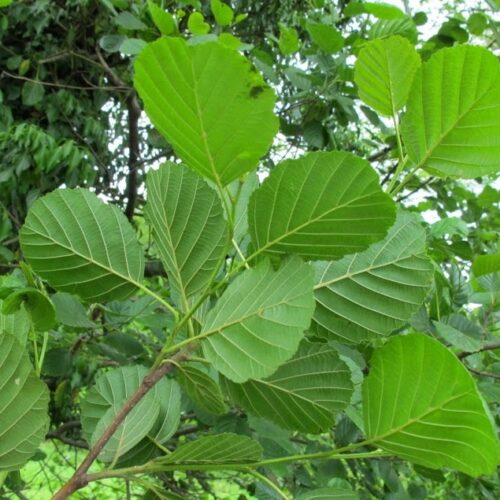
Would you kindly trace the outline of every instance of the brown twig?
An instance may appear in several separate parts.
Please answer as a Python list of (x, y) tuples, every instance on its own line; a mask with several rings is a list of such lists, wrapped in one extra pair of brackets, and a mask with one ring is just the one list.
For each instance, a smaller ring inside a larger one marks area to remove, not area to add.
[(468, 366), (467, 365), (467, 369), (471, 372), (477, 375), (481, 376), (490, 377), (496, 379), (500, 379), (500, 375), (498, 374), (493, 373), (484, 371), (477, 370)]
[(159, 366), (145, 377), (139, 387), (125, 403), (93, 447), (92, 447), (87, 455), (75, 472), (71, 479), (53, 496), (53, 500), (62, 500), (67, 498), (76, 491), (86, 486), (89, 482), (89, 477), (87, 473), (91, 465), (98, 457), (105, 446), (130, 412), (149, 391), (158, 382), (168, 373), (173, 369), (175, 365), (187, 359), (188, 355), (188, 351), (181, 351), (176, 354)]
[(45, 86), (58, 88), (62, 88), (74, 90), (90, 90), (94, 91), (98, 90), (105, 91), (127, 91), (130, 89), (128, 87), (118, 86), (100, 87), (102, 86), (78, 86), (65, 84), (61, 84), (56, 82), (47, 82), (33, 79), (26, 77), (13, 74), (3, 70), (0, 74), (0, 78), (3, 78), (5, 76), (13, 79), (26, 81), (39, 84)]
[(463, 359), (471, 355), (482, 352), (492, 350), (500, 349), (500, 342), (493, 342), (489, 344), (486, 344), (476, 351), (470, 352), (465, 351), (463, 352), (458, 353), (457, 355), (459, 359)]
[[(139, 121), (142, 110), (135, 91), (131, 90), (125, 99), (128, 113), (128, 147), (129, 151), (128, 166), (127, 193), (127, 204), (125, 209), (125, 213), (130, 221), (132, 220), (134, 213), (137, 198), (138, 170), (138, 165), (140, 152), (139, 149)], [(127, 86), (107, 63), (98, 47), (97, 46), (96, 51), (99, 60), (107, 76), (112, 83), (118, 87)]]

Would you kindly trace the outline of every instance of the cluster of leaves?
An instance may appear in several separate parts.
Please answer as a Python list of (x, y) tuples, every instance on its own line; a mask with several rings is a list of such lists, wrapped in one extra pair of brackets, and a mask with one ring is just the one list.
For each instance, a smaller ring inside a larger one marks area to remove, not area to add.
[[(496, 408), (499, 392), (490, 379), (499, 376), (496, 338), (500, 260), (496, 244), (498, 191), (487, 185), (500, 166), (500, 65), (495, 55), (483, 47), (463, 44), (458, 20), (416, 50), (418, 17), (384, 4), (350, 2), (337, 17), (321, 2), (280, 22), (277, 33), (256, 49), (255, 40), (236, 37), (247, 21), (220, 0), (169, 13), (154, 3), (115, 13), (121, 2), (106, 2), (119, 29), (145, 34), (140, 38), (114, 33), (98, 39), (102, 50), (135, 56), (134, 85), (172, 160), (147, 173), (145, 212), (135, 219), (141, 236), (116, 205), (106, 203), (88, 188), (59, 189), (40, 197), (53, 183), (84, 184), (75, 172), (76, 163), (92, 174), (92, 164), (82, 145), (23, 122), (4, 129), (0, 145), (18, 161), (4, 176), (19, 178), (23, 171), (39, 172), (38, 189), (20, 191), (31, 207), (18, 236), (25, 263), (0, 281), (0, 370), (5, 376), (0, 397), (0, 475), (11, 489), (15, 472), (35, 453), (51, 425), (76, 421), (78, 445), (90, 447), (108, 468), (98, 473), (73, 476), (57, 499), (94, 480), (117, 476), (140, 482), (159, 498), (179, 493), (174, 471), (192, 472), (183, 494), (202, 484), (197, 473), (230, 470), (256, 476), (259, 496), (311, 498), (406, 492), (415, 499), (426, 495), (419, 483), (400, 483), (396, 471), (408, 472), (409, 462), (425, 477), (437, 478), (433, 469), (460, 471), (463, 486), (493, 498), (498, 457), (495, 423), (483, 398)], [(275, 136), (280, 130), (296, 148), (315, 150), (294, 159), (276, 160)], [(165, 272), (145, 283), (145, 245)], [(348, 131), (360, 109), (380, 129), (363, 139), (367, 125)], [(357, 154), (382, 144), (382, 161), (374, 166)], [(435, 191), (434, 198), (408, 203), (422, 182)], [(41, 104), (35, 82), (22, 92), (24, 105)], [(442, 220), (428, 228), (417, 212), (434, 209)], [(264, 78), (275, 84), (287, 78), (280, 102)], [(496, 29), (485, 13), (468, 22), (471, 33), (479, 32), (478, 17)], [(261, 158), (271, 172), (262, 182)], [(347, 63), (349, 53), (357, 55), (354, 69)], [(180, 34), (187, 28), (192, 35), (187, 42)], [(380, 19), (366, 25), (365, 15)], [(218, 27), (210, 33), (210, 15)], [(125, 105), (130, 112), (134, 105), (128, 96)], [(479, 389), (470, 372), (480, 376)], [(345, 34), (339, 29), (353, 19)], [(337, 136), (337, 122), (346, 126)]]

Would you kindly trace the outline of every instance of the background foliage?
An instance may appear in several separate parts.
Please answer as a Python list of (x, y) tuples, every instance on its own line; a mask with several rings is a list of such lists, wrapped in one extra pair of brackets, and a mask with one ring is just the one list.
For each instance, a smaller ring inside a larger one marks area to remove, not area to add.
[[(495, 176), (500, 160), (498, 51), (500, 40), (497, 1), (443, 3), (439, 17), (431, 3), (393, 5), (347, 1), (220, 1), (22, 0), (0, 3), (0, 61), (0, 297), (2, 301), (0, 371), (19, 374), (30, 400), (49, 403), (49, 429), (37, 403), (27, 415), (34, 450), (46, 438), (31, 459), (7, 452), (24, 433), (0, 431), (0, 494), (6, 497), (49, 498), (70, 477), (77, 463), (137, 387), (171, 334), (178, 312), (187, 313), (224, 261), (229, 274), (244, 269), (240, 254), (225, 249), (232, 238), (247, 259), (265, 248), (274, 262), (260, 261), (211, 296), (176, 340), (199, 336), (201, 357), (179, 367), (142, 400), (107, 444), (94, 471), (141, 464), (163, 453), (161, 471), (92, 483), (74, 498), (117, 497), (281, 498), (275, 488), (300, 499), (332, 494), (334, 488), (347, 498), (495, 498), (499, 495), (498, 477), (477, 464), (491, 437), (457, 433), (452, 439), (472, 445), (464, 457), (462, 449), (440, 447), (434, 451), (449, 455), (440, 468), (430, 458), (433, 441), (425, 443), (426, 458), (404, 453), (405, 437), (392, 432), (384, 448), (409, 461), (387, 457), (279, 463), (279, 457), (323, 453), (355, 443), (392, 429), (395, 415), (379, 413), (377, 422), (362, 421), (360, 403), (397, 408), (425, 389), (425, 378), (416, 383), (409, 368), (422, 348), (430, 368), (451, 363), (447, 375), (458, 382), (451, 397), (467, 398), (466, 408), (482, 411), (470, 373), (498, 425), (499, 194)], [(164, 52), (161, 60), (193, 62), (197, 95), (216, 103), (204, 109), (203, 122), (213, 124), (208, 142), (185, 106), (196, 93), (176, 75), (152, 64), (155, 47)], [(183, 470), (175, 460), (218, 460), (217, 445), (221, 445), (227, 460), (260, 458), (255, 442), (263, 448), (264, 458), (278, 462), (252, 472)], [(385, 359), (391, 362), (397, 387), (389, 395), (375, 387)], [(426, 333), (425, 342), (394, 353), (402, 333)], [(461, 68), (467, 76), (462, 87), (443, 98), (436, 90), (457, 78)], [(367, 197), (374, 221), (363, 222), (357, 198)], [(258, 176), (252, 173), (238, 181), (259, 160), (259, 177), (272, 173), (257, 193)], [(315, 261), (312, 268), (296, 256), (277, 268), (278, 259), (290, 252)], [(184, 167), (147, 171), (163, 162), (182, 160)], [(238, 434), (235, 441), (211, 441), (212, 434)], [(311, 345), (300, 341), (312, 314)], [(235, 333), (246, 343), (246, 356), (230, 340)], [(317, 387), (324, 385), (337, 388), (335, 402)], [(258, 346), (247, 340), (264, 329), (267, 336)], [(146, 79), (149, 73), (161, 79), (161, 93)], [(202, 175), (227, 194), (221, 198), (197, 173)], [(315, 378), (312, 370), (325, 365), (330, 375)], [(241, 156), (247, 135), (253, 136), (252, 150)], [(298, 372), (305, 382), (289, 383), (285, 378)], [(396, 215), (387, 191), (405, 211)], [(454, 422), (438, 416), (436, 422), (451, 428)], [(227, 48), (243, 53), (251, 64), (229, 52)], [(40, 245), (48, 245), (43, 259), (38, 260)], [(286, 340), (271, 351), (261, 346)], [(94, 235), (87, 242), (79, 224)], [(109, 246), (127, 248), (109, 255)], [(316, 307), (306, 291), (313, 286)], [(50, 193), (60, 187), (83, 189)]]

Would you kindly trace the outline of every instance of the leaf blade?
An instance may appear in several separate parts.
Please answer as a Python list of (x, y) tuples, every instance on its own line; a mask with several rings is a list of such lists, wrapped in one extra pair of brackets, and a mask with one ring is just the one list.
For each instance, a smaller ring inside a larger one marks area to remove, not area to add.
[(394, 36), (384, 39), (376, 39), (366, 44), (360, 52), (355, 65), (355, 81), (358, 87), (360, 99), (377, 111), (387, 116), (394, 116), (405, 104), (409, 94), (414, 75), (420, 63), (420, 59), (412, 44), (405, 38), (398, 36)]
[(366, 433), (370, 441), (384, 449), (412, 462), (431, 468), (451, 467), (473, 476), (492, 473), (497, 463), (496, 439), (491, 420), (471, 376), (457, 358), (437, 341), (421, 333), (394, 337), (375, 353), (369, 374), (363, 385), (363, 407)]
[(220, 200), (216, 192), (197, 174), (186, 167), (169, 163), (161, 166), (159, 170), (149, 172), (147, 182), (148, 201), (145, 208), (145, 215), (153, 230), (153, 235), (172, 288), (179, 297), (180, 306), (185, 310), (190, 296), (202, 291), (209, 282), (220, 263), (228, 243), (229, 235)]
[(314, 264), (316, 271), (315, 297), (317, 304), (313, 320), (315, 332), (321, 336), (334, 337), (344, 342), (355, 343), (379, 336), (385, 336), (403, 325), (416, 312), (423, 302), (432, 279), (433, 267), (426, 255), (426, 234), (417, 217), (407, 212), (399, 212), (395, 223), (384, 239), (363, 252), (352, 255), (335, 262), (319, 262)]
[(23, 466), (35, 452), (44, 439), (49, 426), (48, 406), (49, 402), (49, 393), (47, 387), (36, 377), (23, 345), (13, 334), (2, 331), (0, 335), (0, 371), (2, 375), (0, 386), (0, 471), (11, 471), (16, 470)]
[(59, 291), (77, 294), (86, 301), (121, 299), (128, 297), (136, 289), (137, 285), (142, 279), (144, 266), (142, 249), (131, 226), (117, 207), (103, 204), (93, 193), (84, 189), (62, 189), (53, 192), (37, 200), (31, 208), (20, 233), (20, 240), (25, 258), (37, 273)]
[(263, 261), (254, 268), (245, 271), (231, 283), (214, 308), (207, 315), (201, 331), (203, 353), (217, 370), (235, 382), (243, 382), (250, 378), (259, 378), (269, 375), (294, 354), (308, 326), (313, 312), (314, 302), (312, 291), (313, 275), (311, 267), (303, 263), (297, 258), (287, 260), (276, 272), (272, 269), (268, 260)]
[(278, 128), (278, 122), (273, 112), (275, 97), (273, 92), (264, 82), (261, 76), (254, 71), (246, 60), (236, 52), (217, 43), (206, 43), (190, 46), (180, 39), (160, 39), (148, 45), (136, 60), (134, 84), (144, 102), (146, 111), (152, 122), (171, 144), (179, 157), (191, 168), (223, 187), (255, 167), (260, 157), (266, 153)]
[(202, 464), (214, 464), (251, 463), (259, 460), (262, 455), (262, 448), (257, 442), (246, 436), (229, 433), (225, 433), (212, 436), (205, 436), (183, 445), (178, 448), (171, 454), (162, 459), (162, 463), (167, 464), (191, 465)]
[(303, 342), (293, 358), (279, 367), (271, 376), (263, 380), (250, 380), (243, 384), (236, 384), (223, 377), (223, 387), (230, 396), (232, 401), (257, 416), (269, 419), (285, 429), (311, 433), (323, 432), (333, 425), (336, 412), (345, 408), (349, 403), (353, 389), (350, 370), (333, 348), (323, 348), (317, 344)]
[(402, 122), (401, 131), (410, 158), (417, 166), (426, 170), (433, 175), (471, 178), (496, 172), (500, 166), (498, 159), (500, 152), (500, 64), (494, 55), (484, 48), (464, 45), (460, 45), (455, 47), (438, 51), (418, 70), (408, 99), (407, 110)]
[(297, 160), (286, 160), (280, 164), (251, 196), (249, 206), (249, 223), (251, 236), (257, 250), (277, 254), (294, 253), (311, 260), (339, 258), (347, 254), (362, 250), (385, 236), (395, 217), (395, 205), (391, 198), (380, 189), (377, 175), (368, 162), (349, 153), (338, 152), (308, 154)]

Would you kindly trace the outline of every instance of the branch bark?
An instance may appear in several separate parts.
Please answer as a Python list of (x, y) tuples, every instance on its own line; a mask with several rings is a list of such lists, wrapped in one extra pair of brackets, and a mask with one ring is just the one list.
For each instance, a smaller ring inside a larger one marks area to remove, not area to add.
[[(125, 99), (128, 115), (128, 147), (129, 151), (128, 162), (127, 195), (127, 204), (125, 209), (125, 213), (128, 219), (132, 220), (134, 213), (137, 199), (138, 179), (139, 158), (140, 154), (139, 145), (139, 121), (142, 111), (136, 92), (131, 88)], [(96, 51), (100, 63), (110, 81), (118, 87), (128, 87), (107, 63), (98, 47), (97, 46)]]
[(177, 353), (171, 358), (160, 365), (145, 377), (139, 387), (125, 403), (96, 443), (91, 449), (70, 480), (53, 496), (53, 500), (62, 500), (67, 498), (76, 491), (86, 486), (89, 482), (88, 471), (93, 462), (97, 459), (104, 447), (130, 412), (149, 391), (158, 382), (179, 363), (187, 359), (188, 355), (188, 351), (182, 351)]
[(481, 352), (492, 350), (500, 349), (500, 342), (493, 342), (489, 344), (486, 344), (476, 351), (470, 352), (466, 352), (468, 351), (461, 352), (457, 355), (459, 359), (463, 359), (471, 355)]

